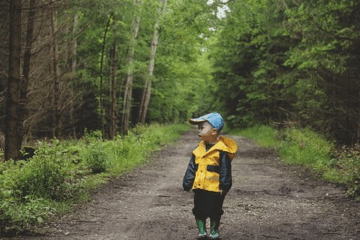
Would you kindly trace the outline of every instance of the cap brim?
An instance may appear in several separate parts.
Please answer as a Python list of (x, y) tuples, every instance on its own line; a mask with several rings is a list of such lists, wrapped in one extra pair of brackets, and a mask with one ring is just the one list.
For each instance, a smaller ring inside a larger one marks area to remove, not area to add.
[(189, 123), (194, 125), (202, 123), (207, 121), (208, 120), (197, 118), (193, 119), (189, 119)]

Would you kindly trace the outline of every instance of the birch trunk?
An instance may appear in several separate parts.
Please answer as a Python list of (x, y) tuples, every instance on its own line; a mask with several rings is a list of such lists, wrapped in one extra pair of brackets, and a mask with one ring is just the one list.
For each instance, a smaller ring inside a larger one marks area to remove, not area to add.
[[(159, 12), (159, 16), (154, 26), (153, 39), (152, 38), (151, 49), (149, 67), (147, 77), (145, 81), (145, 84), (139, 111), (138, 123), (144, 124), (146, 120), (146, 117), (151, 95), (151, 90), (152, 80), (155, 63), (155, 59), (158, 42), (159, 32), (159, 30), (161, 18), (163, 18), (165, 14), (166, 10), (166, 6), (167, 0), (159, 0), (160, 5)], [(161, 9), (161, 7), (163, 12), (161, 17), (161, 14), (160, 16)]]
[[(135, 18), (132, 23), (132, 34), (127, 59), (127, 73), (123, 103), (122, 129), (122, 133), (126, 134), (128, 132), (129, 128), (130, 117), (131, 109), (132, 91), (133, 77), (133, 70), (134, 52), (136, 41), (137, 36), (138, 34), (141, 17), (141, 9), (138, 14)], [(138, 1), (134, 0), (134, 5), (136, 5)], [(140, 1), (139, 6), (143, 3)]]
[(51, 20), (52, 42), (51, 40), (53, 72), (52, 70), (53, 76), (53, 88), (52, 115), (53, 120), (52, 131), (52, 137), (55, 138), (60, 138), (61, 136), (61, 122), (60, 118), (59, 99), (59, 73), (58, 52), (58, 48), (57, 33), (56, 35), (57, 29), (57, 15), (56, 10), (52, 9), (51, 10), (51, 17), (50, 15)]
[(20, 83), (21, 71), (20, 73), (21, 43), (21, 8), (22, 0), (11, 0), (10, 3), (10, 25), (9, 32), (10, 30), (9, 43), (9, 66), (8, 89), (6, 103), (6, 121), (5, 144), (5, 160), (13, 159), (17, 160), (19, 157), (21, 146), (21, 140), (19, 135), (17, 129), (19, 125), (19, 113)]

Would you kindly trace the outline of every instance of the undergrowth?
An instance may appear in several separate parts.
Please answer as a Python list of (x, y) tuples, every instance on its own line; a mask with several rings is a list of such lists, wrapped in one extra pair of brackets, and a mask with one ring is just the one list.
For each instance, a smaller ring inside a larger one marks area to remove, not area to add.
[(324, 137), (313, 131), (307, 128), (303, 129), (291, 128), (281, 130), (277, 130), (269, 126), (256, 126), (242, 130), (236, 129), (230, 133), (244, 136), (254, 141), (261, 146), (274, 148), (278, 152), (281, 159), (286, 163), (300, 165), (310, 169), (321, 176), (324, 179), (332, 182), (346, 184), (348, 195), (359, 198), (360, 194), (360, 146), (356, 145), (353, 147), (345, 147), (337, 148), (334, 143), (327, 141)]
[(54, 139), (49, 142), (39, 142), (35, 156), (29, 160), (0, 162), (0, 232), (13, 231), (20, 231), (42, 223), (56, 216), (66, 213), (76, 203), (88, 199), (90, 189), (98, 187), (100, 183), (105, 183), (109, 178), (118, 176), (143, 162), (150, 153), (158, 149), (163, 145), (169, 144), (179, 137), (181, 132), (188, 129), (189, 125), (178, 124), (165, 126), (165, 125), (154, 124), (149, 126), (138, 126), (134, 128), (125, 136), (118, 135), (113, 141), (103, 141), (100, 132), (87, 133), (82, 139), (78, 140), (61, 141)]

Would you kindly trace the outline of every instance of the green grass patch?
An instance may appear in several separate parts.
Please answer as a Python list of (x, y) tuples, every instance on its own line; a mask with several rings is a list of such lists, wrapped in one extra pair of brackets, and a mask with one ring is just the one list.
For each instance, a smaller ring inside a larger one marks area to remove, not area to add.
[(17, 230), (27, 229), (35, 225), (40, 224), (56, 216), (61, 215), (71, 210), (74, 204), (89, 199), (89, 190), (97, 187), (111, 178), (116, 177), (143, 163), (151, 152), (158, 150), (163, 146), (173, 143), (179, 137), (180, 133), (189, 129), (189, 124), (162, 125), (154, 124), (149, 126), (138, 126), (134, 128), (125, 136), (118, 135), (113, 141), (103, 141), (100, 132), (87, 133), (81, 140), (60, 141), (55, 139), (50, 142), (38, 142), (38, 148), (34, 157), (26, 161), (9, 161), (0, 163), (0, 231)]
[(307, 128), (303, 129), (290, 128), (278, 131), (269, 126), (257, 126), (242, 130), (237, 129), (230, 132), (233, 134), (240, 135), (251, 139), (260, 146), (274, 148), (279, 154), (281, 159), (288, 164), (300, 165), (310, 169), (316, 173), (321, 175), (323, 179), (333, 182), (346, 184), (348, 187), (348, 194), (351, 196), (360, 196), (360, 146), (336, 148), (334, 143), (330, 142), (319, 134)]
[(274, 147), (278, 146), (280, 142), (277, 140), (278, 131), (273, 128), (269, 126), (261, 125), (263, 126), (255, 126), (250, 128), (244, 129), (236, 129), (231, 131), (230, 134), (240, 135), (250, 139), (252, 140), (259, 145), (260, 145), (267, 148), (270, 147)]
[(284, 139), (278, 147), (279, 154), (286, 162), (294, 164), (298, 164), (309, 167), (314, 168), (321, 170), (326, 170), (330, 165), (331, 154), (334, 148), (334, 145), (318, 134), (313, 131), (309, 129), (302, 129), (290, 128), (292, 129), (287, 129), (282, 132)]

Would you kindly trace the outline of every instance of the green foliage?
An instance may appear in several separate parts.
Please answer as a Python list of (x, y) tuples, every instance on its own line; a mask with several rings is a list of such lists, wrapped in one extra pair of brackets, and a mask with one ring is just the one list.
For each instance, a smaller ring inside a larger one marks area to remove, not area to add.
[(26, 196), (40, 196), (44, 198), (55, 199), (65, 199), (74, 192), (72, 192), (73, 184), (77, 185), (77, 182), (71, 182), (69, 178), (72, 175), (67, 172), (71, 169), (72, 162), (70, 157), (69, 159), (63, 152), (63, 147), (58, 140), (54, 140), (52, 143), (50, 148), (43, 143), (38, 143), (40, 144), (35, 156), (29, 161), (19, 161), (4, 171), (2, 176), (10, 181), (3, 185), (7, 189), (12, 192), (12, 196), (22, 201), (26, 201)]
[(271, 148), (269, 147), (274, 147), (278, 146), (280, 142), (277, 138), (279, 134), (279, 132), (273, 128), (269, 126), (261, 125), (260, 125), (248, 128), (239, 130), (240, 129), (235, 129), (230, 132), (231, 134), (235, 134), (243, 136), (253, 140), (258, 144), (264, 147)]
[(218, 79), (213, 101), (221, 108), (231, 127), (245, 128), (260, 124), (294, 124), (298, 126), (307, 126), (320, 132), (341, 144), (354, 144), (358, 138), (359, 118), (359, 97), (360, 87), (355, 76), (359, 75), (359, 70), (356, 66), (359, 61), (359, 47), (360, 37), (358, 27), (360, 22), (359, 3), (351, 0), (341, 1), (307, 0), (300, 2), (285, 0), (281, 1), (269, 0), (249, 1), (233, 1), (228, 3), (231, 11), (217, 32), (216, 40), (212, 46), (211, 54), (214, 68), (214, 78)]
[(1, 218), (0, 221), (1, 225), (0, 230), (2, 231), (6, 230), (6, 227), (10, 225), (14, 228), (20, 229), (28, 227), (35, 224), (40, 224), (47, 220), (47, 219), (57, 211), (52, 205), (51, 201), (40, 198), (31, 196), (25, 197), (26, 203), (12, 202), (7, 199), (3, 201), (0, 207), (0, 214)]
[(286, 162), (303, 165), (309, 167), (318, 168), (321, 170), (328, 167), (329, 159), (331, 158), (331, 154), (334, 148), (334, 145), (330, 143), (325, 139), (317, 133), (307, 128), (299, 130), (299, 129), (293, 128), (284, 130), (285, 141), (279, 146), (279, 152), (281, 156)]
[(290, 102), (293, 97), (290, 93), (283, 91), (285, 84), (290, 87), (294, 84), (289, 75), (289, 69), (282, 65), (286, 59), (286, 51), (294, 44), (287, 34), (282, 24), (282, 20), (284, 16), (283, 10), (275, 5), (273, 1), (264, 0), (262, 1), (248, 1), (228, 4), (230, 5), (231, 13), (225, 20), (224, 25), (219, 33), (217, 42), (211, 55), (214, 60), (215, 70), (214, 75), (216, 79), (221, 79), (221, 81), (217, 81), (218, 86), (218, 90), (215, 94), (215, 99), (219, 99), (229, 123), (233, 127), (247, 127), (263, 123), (268, 123), (276, 119), (277, 121), (285, 118), (285, 114), (277, 109), (280, 107), (287, 109)]
[(92, 172), (94, 173), (98, 173), (105, 172), (107, 168), (107, 156), (104, 150), (100, 144), (98, 145), (93, 145), (90, 147), (89, 148), (86, 155), (85, 154), (86, 158), (87, 165)]
[(158, 150), (161, 145), (169, 144), (179, 137), (180, 133), (188, 129), (189, 125), (180, 124), (168, 125), (153, 124), (149, 126), (138, 126), (134, 128), (125, 136), (118, 135), (114, 141), (103, 141), (101, 131), (95, 131), (91, 133), (87, 132), (83, 138), (78, 141), (59, 141), (55, 139), (48, 143), (40, 142), (35, 156), (27, 161), (9, 161), (0, 163), (0, 220), (2, 231), (11, 228), (23, 229), (36, 224), (40, 224), (50, 218), (70, 209), (72, 203), (87, 198), (88, 189), (97, 187), (100, 183), (104, 183), (108, 178), (118, 176), (125, 171), (129, 170), (143, 162), (151, 151)]
[(347, 193), (351, 196), (360, 196), (360, 146), (357, 144), (352, 147), (343, 146), (335, 151), (335, 157), (336, 161), (333, 162), (333, 166), (336, 171), (332, 172), (330, 177), (334, 175), (336, 176), (340, 175), (344, 178), (341, 180), (349, 186)]
[(70, 198), (75, 199), (80, 193), (82, 189), (80, 176), (82, 175), (83, 168), (74, 166), (77, 159), (73, 156), (74, 152), (74, 147), (61, 143), (57, 139), (48, 144), (40, 142), (35, 156), (31, 160), (14, 162), (10, 161), (0, 164), (1, 173), (0, 176), (0, 201), (1, 199), (0, 214), (1, 224), (4, 229), (9, 226), (17, 228), (25, 228), (32, 225), (41, 223), (57, 212), (53, 203), (64, 201)]

